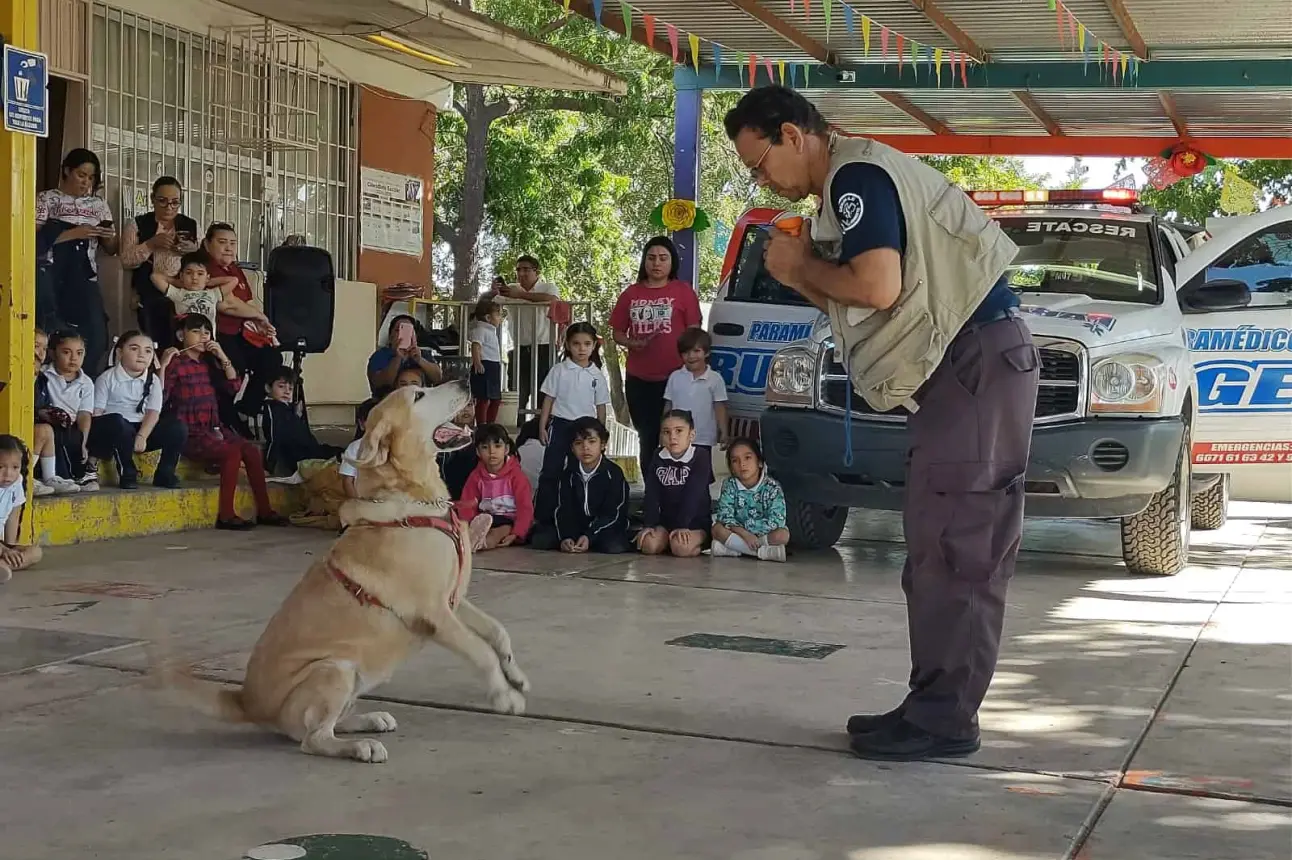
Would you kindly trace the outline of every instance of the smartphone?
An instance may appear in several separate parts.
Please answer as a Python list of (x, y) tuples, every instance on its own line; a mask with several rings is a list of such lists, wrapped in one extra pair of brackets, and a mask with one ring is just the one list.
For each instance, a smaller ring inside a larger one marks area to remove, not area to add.
[(111, 229), (114, 227), (114, 223), (111, 219), (100, 222), (98, 226), (105, 229)]

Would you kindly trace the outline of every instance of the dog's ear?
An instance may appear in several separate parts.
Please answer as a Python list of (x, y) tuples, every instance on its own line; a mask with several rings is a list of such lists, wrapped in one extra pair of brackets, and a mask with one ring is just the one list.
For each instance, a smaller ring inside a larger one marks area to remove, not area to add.
[(388, 415), (383, 413), (376, 421), (370, 421), (367, 427), (356, 458), (354, 459), (355, 465), (361, 468), (374, 468), (384, 465), (389, 459), (391, 436), (394, 426)]

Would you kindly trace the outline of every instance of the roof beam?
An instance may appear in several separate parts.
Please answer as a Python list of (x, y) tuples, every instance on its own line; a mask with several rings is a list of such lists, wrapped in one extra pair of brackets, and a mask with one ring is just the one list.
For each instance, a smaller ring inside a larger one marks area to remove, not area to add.
[[(1044, 135), (1020, 136), (998, 136), (963, 134), (947, 135), (873, 135), (874, 139), (913, 155), (930, 155), (1092, 157), (1156, 157), (1172, 143), (1169, 137), (1134, 136), (1118, 137), (1114, 136), (1096, 137), (1074, 136), (1057, 137)], [(1292, 159), (1292, 138), (1280, 137), (1193, 137), (1190, 142), (1209, 155), (1220, 158), (1265, 159)]]
[[(1114, 87), (1101, 75), (1098, 63), (1083, 64), (1080, 60), (970, 64), (966, 70), (969, 91), (992, 91), (1097, 90), (1109, 94), (1167, 90), (1178, 92), (1199, 89), (1289, 93), (1292, 79), (1292, 58), (1277, 59), (1161, 60), (1141, 64), (1137, 81), (1129, 87)], [(802, 88), (809, 91), (844, 90), (912, 91), (938, 88), (934, 74), (899, 74), (897, 62), (887, 63), (845, 64), (832, 68), (811, 65), (809, 83)], [(698, 74), (692, 67), (679, 65), (674, 72), (674, 84), (679, 89), (747, 90), (747, 85), (735, 64), (726, 64), (717, 76), (712, 66), (702, 66)], [(944, 70), (941, 90), (953, 90), (948, 68)], [(954, 83), (959, 88), (958, 68)]]
[(1164, 112), (1171, 122), (1179, 138), (1188, 138), (1189, 134), (1187, 126), (1179, 112), (1178, 108), (1171, 93), (1165, 90), (1158, 93), (1159, 100)]
[(819, 42), (775, 14), (755, 0), (724, 0), (727, 4), (744, 12), (792, 45), (824, 65), (835, 65), (835, 56), (823, 43)]
[(1061, 137), (1065, 134), (1056, 120), (1048, 114), (1031, 93), (1024, 90), (1014, 90), (1012, 94), (1016, 99), (1033, 117), (1039, 123), (1044, 127), (1051, 136)]
[(898, 93), (882, 91), (876, 91), (874, 94), (917, 121), (935, 135), (952, 135), (953, 133), (946, 125), (920, 108)]
[(958, 26), (937, 6), (930, 0), (910, 0), (911, 4), (924, 15), (933, 25), (953, 42), (960, 50), (980, 62), (986, 62), (987, 54), (982, 48)]
[(1118, 24), (1124, 37), (1136, 56), (1144, 60), (1149, 59), (1149, 50), (1123, 0), (1105, 0), (1106, 5)]

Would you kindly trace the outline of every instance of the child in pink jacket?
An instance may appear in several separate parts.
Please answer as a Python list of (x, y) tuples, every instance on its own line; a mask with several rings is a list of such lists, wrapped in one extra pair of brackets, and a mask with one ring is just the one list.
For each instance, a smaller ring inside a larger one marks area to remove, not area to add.
[(525, 475), (511, 439), (504, 427), (496, 423), (479, 426), (474, 437), (479, 462), (468, 478), (456, 508), (458, 515), (471, 521), (471, 536), (476, 551), (508, 546), (525, 541), (533, 522), (534, 515), (532, 487)]

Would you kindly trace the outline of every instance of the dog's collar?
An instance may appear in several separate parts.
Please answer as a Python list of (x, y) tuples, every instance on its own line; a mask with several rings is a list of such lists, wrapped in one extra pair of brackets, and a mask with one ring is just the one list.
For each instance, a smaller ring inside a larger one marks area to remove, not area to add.
[[(350, 528), (366, 527), (383, 528), (432, 528), (448, 536), (453, 542), (457, 556), (457, 561), (454, 584), (448, 598), (450, 610), (455, 610), (459, 600), (459, 594), (467, 563), (466, 548), (461, 535), (462, 521), (454, 508), (450, 506), (447, 511), (447, 516), (416, 515), (388, 521), (359, 521), (351, 524)], [(334, 578), (363, 605), (371, 605), (383, 608), (387, 607), (330, 563)]]

